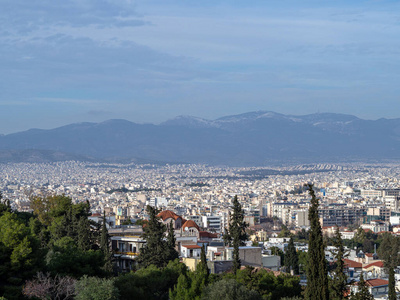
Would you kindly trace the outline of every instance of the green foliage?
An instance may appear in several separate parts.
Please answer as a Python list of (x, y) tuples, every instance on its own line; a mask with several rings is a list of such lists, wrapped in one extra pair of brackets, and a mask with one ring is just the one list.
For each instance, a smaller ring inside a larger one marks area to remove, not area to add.
[(179, 276), (177, 284), (172, 292), (170, 290), (170, 299), (175, 300), (193, 300), (197, 299), (197, 300), (201, 299), (202, 291), (206, 287), (208, 278), (207, 272), (200, 268), (194, 272), (188, 272)]
[(159, 217), (157, 217), (157, 213), (156, 209), (150, 206), (147, 206), (147, 211), (149, 215), (149, 220), (148, 224), (144, 228), (143, 238), (146, 240), (146, 243), (143, 248), (142, 248), (137, 260), (141, 268), (142, 267), (147, 267), (151, 265), (154, 265), (158, 267), (165, 267), (168, 263), (172, 259), (176, 258), (175, 241), (172, 232), (170, 235), (169, 240), (165, 240), (166, 226), (161, 222)]
[(248, 289), (257, 291), (264, 299), (275, 300), (281, 299), (283, 297), (290, 297), (297, 296), (301, 295), (302, 290), (300, 285), (300, 281), (299, 277), (286, 274), (275, 276), (273, 272), (270, 272), (263, 269), (257, 270), (251, 267), (246, 267), (246, 268), (237, 272), (236, 277), (237, 281), (245, 285)]
[[(41, 258), (41, 253), (38, 246), (39, 244), (37, 239), (31, 235), (31, 229), (23, 222), (26, 220), (20, 220), (17, 214), (9, 211), (3, 211), (3, 212), (0, 218), (0, 294), (5, 294), (7, 298), (14, 298), (13, 294), (15, 293), (19, 294), (21, 290), (20, 287), (24, 280), (34, 275), (37, 269), (40, 265)], [(7, 291), (11, 293), (9, 295)]]
[(167, 246), (167, 252), (168, 250), (167, 259), (169, 261), (179, 258), (179, 255), (175, 248), (176, 242), (174, 228), (173, 223), (171, 222), (168, 227)]
[(115, 283), (120, 291), (120, 300), (128, 300), (132, 299), (132, 295), (135, 295), (135, 300), (169, 299), (169, 292), (176, 285), (180, 275), (186, 275), (187, 269), (185, 265), (179, 262), (179, 260), (169, 262), (166, 268), (157, 268), (156, 266), (152, 265), (148, 267), (137, 270), (139, 271), (118, 276)]
[(314, 193), (313, 186), (309, 184), (308, 186), (311, 197), (311, 204), (308, 216), (310, 223), (308, 253), (307, 276), (307, 284), (305, 292), (305, 298), (312, 300), (324, 300), (329, 299), (328, 279), (327, 272), (327, 266), (325, 258), (325, 244), (323, 238), (321, 226), (319, 221), (318, 210), (319, 202)]
[(389, 233), (385, 233), (381, 235), (381, 239), (382, 239), (380, 246), (377, 251), (379, 256), (384, 262), (387, 270), (391, 267), (395, 268), (396, 267), (400, 264), (400, 238), (396, 237)]
[(339, 231), (339, 227), (336, 227), (335, 235), (334, 240), (334, 245), (336, 248), (334, 255), (336, 267), (333, 273), (332, 284), (331, 283), (332, 291), (332, 299), (336, 300), (340, 300), (345, 299), (344, 294), (346, 290), (347, 281), (347, 277), (344, 271), (344, 258), (346, 255), (343, 244), (340, 232)]
[(206, 246), (202, 245), (200, 258), (200, 262), (197, 267), (197, 270), (200, 272), (205, 274), (206, 283), (208, 281), (209, 271), (207, 263), (206, 253), (205, 251), (205, 247)]
[(396, 293), (395, 280), (394, 269), (395, 268), (391, 267), (389, 269), (389, 285), (388, 300), (396, 300), (397, 298)]
[(296, 254), (298, 254), (299, 262), (299, 267), (300, 273), (305, 273), (307, 268), (308, 262), (308, 253), (304, 251), (300, 251)]
[(241, 262), (239, 256), (239, 246), (243, 246), (245, 241), (249, 238), (246, 232), (247, 225), (244, 221), (244, 213), (242, 207), (237, 198), (237, 196), (235, 196), (232, 203), (233, 205), (233, 212), (230, 216), (229, 229), (227, 230), (225, 229), (224, 239), (225, 243), (226, 243), (233, 247), (233, 269), (235, 273), (239, 268), (240, 270)]
[(64, 237), (55, 242), (54, 246), (48, 253), (46, 257), (46, 262), (48, 270), (54, 275), (58, 274), (66, 276), (67, 275), (73, 277), (78, 278), (84, 275), (93, 276), (102, 276), (106, 275), (103, 269), (104, 261), (104, 254), (99, 250), (92, 250), (84, 251), (78, 248), (78, 247), (72, 238), (68, 237)]
[(114, 285), (114, 279), (103, 279), (95, 277), (89, 277), (85, 275), (75, 284), (76, 295), (75, 300), (119, 300), (119, 292), (118, 288)]
[(15, 284), (21, 282), (25, 278), (35, 273), (34, 269), (40, 258), (40, 254), (38, 250), (38, 244), (36, 239), (31, 234), (30, 228), (24, 224), (24, 222), (18, 219), (17, 214), (6, 211), (0, 218), (0, 277), (1, 281)]
[(291, 237), (292, 235), (287, 226), (286, 225), (282, 225), (282, 228), (279, 234), (278, 235), (279, 238), (286, 237)]
[(256, 292), (248, 289), (243, 285), (239, 283), (233, 279), (223, 279), (210, 285), (205, 289), (202, 298), (203, 299), (235, 300), (256, 300), (261, 299), (260, 295)]
[(101, 230), (100, 243), (100, 250), (102, 251), (104, 258), (104, 262), (103, 269), (106, 274), (112, 274), (113, 270), (112, 258), (112, 254), (110, 251), (110, 241), (106, 224), (106, 220), (105, 211), (103, 214), (103, 218)]
[(7, 199), (3, 199), (3, 196), (1, 192), (0, 193), (0, 217), (3, 213), (7, 212), (11, 212), (11, 208), (10, 201)]
[(288, 272), (291, 270), (293, 270), (294, 274), (299, 274), (299, 261), (295, 246), (294, 245), (293, 238), (290, 238), (287, 251), (286, 252), (284, 260), (284, 263), (287, 269), (287, 273)]
[(293, 237), (294, 241), (300, 242), (301, 241), (308, 241), (309, 237), (309, 232), (307, 231), (303, 228), (300, 231), (296, 232), (296, 233)]

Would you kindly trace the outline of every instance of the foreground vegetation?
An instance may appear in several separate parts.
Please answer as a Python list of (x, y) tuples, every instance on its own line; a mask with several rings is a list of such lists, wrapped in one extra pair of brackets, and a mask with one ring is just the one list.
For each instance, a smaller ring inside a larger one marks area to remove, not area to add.
[[(148, 207), (149, 220), (144, 227), (144, 237), (148, 241), (137, 260), (138, 264), (135, 272), (118, 274), (109, 247), (109, 239), (105, 222), (101, 225), (88, 220), (90, 209), (88, 202), (73, 204), (70, 198), (64, 196), (34, 197), (31, 202), (33, 213), (22, 213), (11, 210), (9, 202), (0, 197), (0, 299), (85, 299), (108, 300), (143, 299), (173, 299), (178, 300), (201, 299), (264, 299), (268, 300), (293, 299), (345, 299), (347, 282), (347, 278), (344, 273), (344, 248), (338, 229), (334, 238), (328, 240), (323, 238), (320, 224), (318, 220), (318, 201), (309, 185), (310, 194), (312, 198), (309, 216), (311, 227), (310, 232), (300, 232), (298, 237), (292, 237), (285, 255), (276, 249), (276, 253), (282, 256), (283, 264), (288, 272), (293, 271), (294, 277), (286, 273), (275, 274), (262, 268), (242, 267), (238, 253), (238, 248), (247, 238), (241, 207), (236, 197), (233, 201), (231, 223), (223, 240), (234, 247), (234, 267), (231, 272), (218, 275), (210, 274), (207, 265), (205, 251), (202, 247), (201, 259), (195, 271), (190, 271), (184, 264), (179, 262), (178, 254), (174, 248), (175, 240), (172, 227), (165, 226), (157, 217), (157, 212), (154, 208)], [(386, 234), (381, 240), (382, 247), (378, 250), (390, 272), (399, 263), (400, 239)], [(326, 242), (336, 246), (336, 264), (329, 275), (324, 251)], [(310, 249), (309, 253), (296, 253), (292, 238), (300, 239), (304, 236), (308, 238)], [(353, 300), (372, 298), (362, 278), (359, 284), (359, 293), (349, 296)], [(368, 238), (363, 231), (358, 231), (354, 241), (360, 247), (366, 247)], [(307, 286), (304, 291), (297, 275), (301, 270), (300, 264), (307, 274)], [(284, 226), (281, 233), (286, 236), (291, 233)], [(390, 292), (394, 291), (393, 278), (390, 284)]]

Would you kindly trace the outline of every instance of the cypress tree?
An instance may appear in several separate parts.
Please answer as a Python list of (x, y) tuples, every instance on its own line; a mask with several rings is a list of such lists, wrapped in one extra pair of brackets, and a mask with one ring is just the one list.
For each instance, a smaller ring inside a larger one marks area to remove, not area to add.
[(180, 257), (179, 256), (179, 255), (175, 248), (176, 242), (173, 223), (171, 221), (168, 227), (168, 231), (167, 246), (168, 255), (167, 260), (174, 260)]
[(200, 258), (200, 262), (198, 266), (198, 267), (199, 272), (201, 272), (205, 274), (205, 282), (209, 281), (208, 280), (209, 270), (207, 264), (207, 260), (205, 251), (205, 247), (206, 246), (202, 245)]
[(307, 285), (305, 291), (305, 299), (316, 300), (325, 300), (329, 299), (328, 279), (327, 272), (327, 266), (325, 258), (325, 247), (323, 238), (321, 225), (319, 221), (318, 208), (319, 202), (315, 195), (312, 184), (308, 184), (309, 193), (311, 196), (311, 205), (309, 209), (308, 218), (310, 222), (309, 240), (308, 249), (308, 261), (306, 275), (307, 273)]
[(394, 269), (392, 265), (389, 269), (389, 287), (388, 300), (396, 300), (397, 298), (395, 286), (395, 282)]
[(344, 262), (345, 252), (342, 239), (339, 231), (339, 227), (336, 227), (334, 242), (334, 245), (336, 248), (334, 255), (336, 262), (336, 268), (335, 268), (332, 280), (332, 299), (336, 300), (340, 300), (345, 299), (344, 294), (346, 292), (347, 278), (346, 274), (344, 272)]
[(113, 270), (112, 259), (112, 253), (110, 252), (109, 245), (109, 239), (108, 230), (106, 226), (106, 219), (105, 212), (103, 212), (103, 219), (101, 232), (100, 243), (100, 248), (103, 253), (104, 259), (104, 264), (103, 268), (104, 270), (107, 274), (111, 274)]
[(287, 271), (293, 270), (294, 274), (299, 274), (299, 265), (298, 256), (294, 244), (292, 236), (289, 241), (288, 247), (286, 253), (284, 257), (284, 263), (287, 269)]
[(240, 204), (236, 196), (235, 196), (232, 203), (233, 205), (233, 212), (230, 216), (229, 231), (225, 233), (224, 240), (227, 241), (231, 241), (230, 246), (233, 246), (233, 269), (235, 273), (239, 268), (240, 270), (241, 263), (239, 255), (239, 246), (243, 246), (248, 237), (245, 230), (247, 225), (244, 221), (244, 213)]
[(108, 232), (106, 224), (106, 220), (105, 211), (103, 214), (103, 219), (101, 232), (100, 241), (100, 247), (104, 254), (109, 252), (109, 239)]

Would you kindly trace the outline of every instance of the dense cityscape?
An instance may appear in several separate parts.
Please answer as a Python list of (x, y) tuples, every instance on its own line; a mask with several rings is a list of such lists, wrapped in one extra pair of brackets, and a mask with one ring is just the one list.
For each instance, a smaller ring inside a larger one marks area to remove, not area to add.
[[(400, 165), (396, 163), (365, 163), (289, 165), (239, 168), (190, 164), (139, 165), (108, 164), (70, 161), (50, 163), (14, 163), (0, 165), (0, 188), (4, 199), (9, 199), (11, 210), (35, 214), (34, 200), (62, 195), (72, 200), (73, 205), (90, 203), (90, 220), (101, 224), (104, 214), (110, 237), (113, 262), (120, 272), (128, 272), (137, 268), (141, 251), (146, 243), (142, 226), (152, 218), (147, 207), (154, 207), (161, 222), (167, 225), (173, 223), (176, 250), (180, 259), (190, 270), (195, 271), (204, 245), (209, 271), (214, 274), (221, 274), (231, 269), (234, 260), (233, 250), (224, 239), (232, 221), (232, 200), (237, 199), (243, 210), (243, 219), (246, 224), (247, 237), (239, 251), (242, 267), (261, 268), (282, 274), (287, 272), (298, 276), (300, 285), (306, 285), (305, 263), (295, 272), (287, 264), (288, 247), (294, 236), (296, 252), (299, 257), (308, 252), (307, 232), (310, 228), (309, 212), (312, 198), (304, 184), (312, 183), (319, 202), (319, 221), (324, 235), (328, 240), (328, 247), (325, 251), (328, 264), (335, 264), (334, 246), (329, 243), (329, 238), (333, 238), (337, 227), (349, 253), (344, 261), (348, 294), (358, 292), (356, 283), (363, 275), (372, 295), (377, 299), (387, 299), (389, 283), (387, 267), (378, 254), (386, 255), (378, 248), (383, 239), (378, 237), (389, 232), (395, 235), (400, 231), (400, 189), (399, 185)], [(400, 274), (395, 274), (395, 278), (400, 279)]]

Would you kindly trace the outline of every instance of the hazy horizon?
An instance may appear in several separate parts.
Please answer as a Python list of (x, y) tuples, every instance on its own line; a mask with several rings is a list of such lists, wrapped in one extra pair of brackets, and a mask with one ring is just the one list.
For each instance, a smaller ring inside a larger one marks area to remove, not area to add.
[[(291, 116), (299, 116), (297, 117), (313, 114), (328, 114), (347, 115), (351, 115), (363, 120), (375, 121), (381, 119), (383, 119), (384, 117), (374, 119), (362, 118), (356, 115), (348, 114), (337, 113), (325, 112), (318, 112), (307, 114), (284, 114), (279, 112), (273, 111), (269, 111), (259, 110), (257, 111), (252, 111), (244, 112), (232, 115), (222, 115), (212, 119), (205, 118), (193, 115), (177, 115), (167, 119), (156, 122), (135, 122), (135, 120), (130, 120), (121, 118), (117, 118), (107, 119), (96, 121), (85, 121), (68, 123), (62, 124), (58, 126), (45, 128), (33, 127), (18, 131), (6, 133), (0, 132), (0, 135), (6, 135), (10, 134), (17, 133), (33, 129), (46, 130), (56, 129), (57, 128), (74, 124), (89, 123), (101, 123), (113, 120), (119, 120), (128, 121), (136, 124), (145, 125), (143, 124), (159, 125), (167, 121), (175, 119), (181, 117), (187, 117), (198, 118), (210, 121), (214, 121), (224, 117), (233, 116), (237, 116), (248, 113), (259, 112), (271, 112), (284, 115)], [(386, 118), (384, 119), (396, 119), (400, 118), (400, 116), (397, 118)]]

